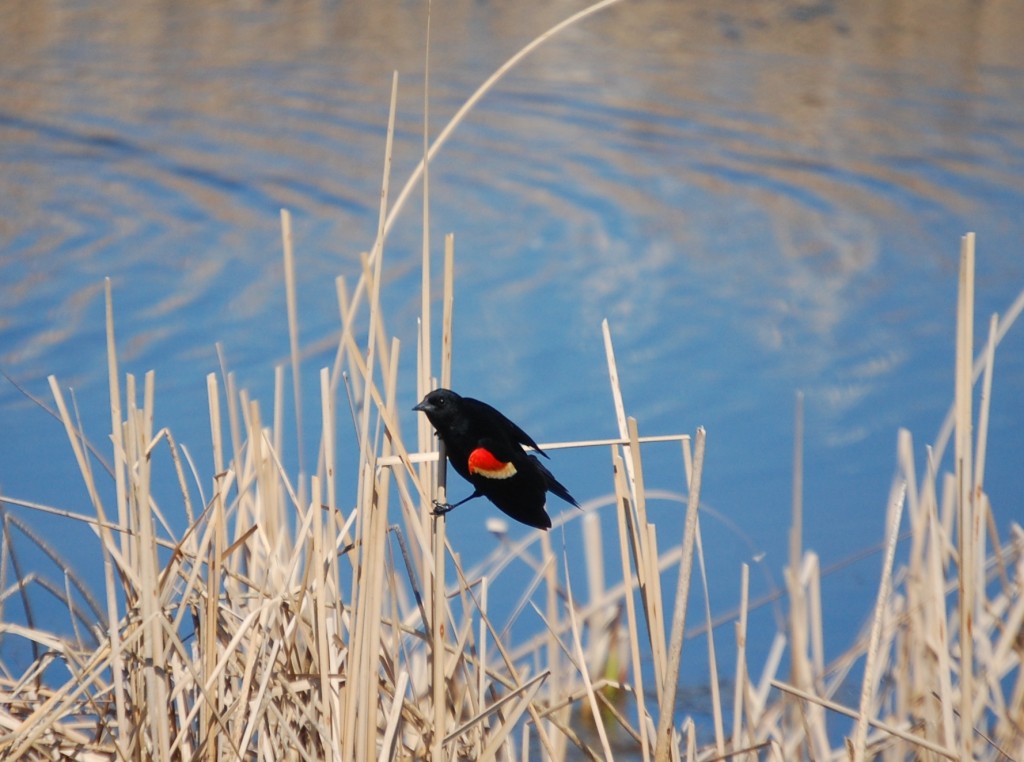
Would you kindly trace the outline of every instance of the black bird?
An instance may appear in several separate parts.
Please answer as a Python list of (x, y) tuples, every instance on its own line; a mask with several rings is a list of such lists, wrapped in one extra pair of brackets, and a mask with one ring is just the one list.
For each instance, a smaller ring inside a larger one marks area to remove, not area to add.
[(551, 520), (545, 510), (546, 492), (551, 492), (575, 506), (580, 506), (565, 487), (559, 483), (538, 458), (523, 448), (527, 447), (548, 458), (531, 437), (499, 411), (485, 403), (442, 388), (431, 392), (413, 409), (425, 413), (445, 446), (447, 456), (453, 468), (474, 487), (474, 492), (468, 497), (454, 504), (435, 502), (435, 515), (443, 514), (476, 497), (485, 496), (509, 517), (533, 527), (547, 529), (551, 527)]

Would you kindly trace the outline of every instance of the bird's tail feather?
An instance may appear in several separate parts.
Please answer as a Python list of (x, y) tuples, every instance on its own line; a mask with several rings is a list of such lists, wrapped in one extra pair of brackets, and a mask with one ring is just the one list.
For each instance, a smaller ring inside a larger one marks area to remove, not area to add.
[(539, 459), (532, 455), (530, 456), (544, 477), (546, 484), (547, 490), (569, 503), (579, 508), (579, 504), (573, 496), (569, 492), (567, 488), (559, 482), (543, 464)]

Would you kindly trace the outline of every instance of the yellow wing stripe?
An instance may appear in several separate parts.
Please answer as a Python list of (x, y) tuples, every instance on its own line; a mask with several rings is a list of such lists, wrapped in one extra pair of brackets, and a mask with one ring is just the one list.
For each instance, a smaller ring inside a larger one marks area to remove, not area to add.
[(509, 478), (516, 474), (516, 470), (512, 462), (504, 462), (495, 457), (490, 451), (481, 447), (474, 450), (470, 453), (468, 465), (470, 473), (493, 479), (504, 479)]

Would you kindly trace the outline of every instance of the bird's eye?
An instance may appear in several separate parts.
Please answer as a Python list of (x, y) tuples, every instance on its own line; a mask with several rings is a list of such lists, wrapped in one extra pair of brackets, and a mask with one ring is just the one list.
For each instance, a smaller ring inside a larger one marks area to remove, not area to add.
[(440, 397), (436, 400), (435, 404), (439, 407), (444, 406), (445, 402), (445, 398), (441, 397)]

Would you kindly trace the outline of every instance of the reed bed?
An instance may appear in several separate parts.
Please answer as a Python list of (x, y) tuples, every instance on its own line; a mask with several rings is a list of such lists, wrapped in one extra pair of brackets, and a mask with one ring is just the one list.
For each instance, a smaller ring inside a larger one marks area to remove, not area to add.
[[(1016, 524), (1003, 539), (984, 489), (987, 424), (996, 345), (1024, 306), (1024, 297), (991, 330), (978, 361), (973, 348), (974, 241), (964, 238), (959, 291), (952, 472), (941, 471), (945, 439), (926, 449), (924, 473), (918, 472), (910, 433), (898, 433), (898, 475), (890, 499), (876, 603), (853, 647), (826, 664), (819, 558), (801, 542), (801, 415), (797, 414), (792, 529), (785, 593), (788, 615), (762, 665), (748, 660), (749, 570), (744, 565), (735, 618), (736, 652), (717, 655), (700, 523), (706, 432), (643, 437), (621, 394), (610, 325), (602, 326), (618, 437), (602, 441), (548, 443), (545, 449), (588, 447), (607, 451), (607, 496), (555, 519), (588, 550), (583, 591), (549, 532), (531, 532), (517, 543), (500, 538), (492, 554), (468, 570), (446, 535), (446, 518), (431, 515), (431, 499), (446, 497), (444, 458), (423, 416), (413, 437), (400, 430), (399, 415), (413, 404), (396, 391), (407, 370), (380, 304), (386, 233), (415, 176), (390, 207), (389, 181), (396, 89), (393, 85), (377, 238), (353, 287), (338, 278), (339, 336), (332, 365), (319, 369), (317, 386), (303, 383), (294, 275), (303, 255), (292, 248), (290, 216), (282, 212), (296, 450), (312, 431), (320, 433), (316, 457), (291, 474), (283, 464), (286, 368), (278, 368), (270, 418), (227, 369), (206, 378), (213, 462), (196, 464), (167, 428), (155, 428), (155, 374), (122, 376), (115, 338), (113, 292), (106, 284), (106, 325), (111, 427), (109, 448), (93, 446), (56, 378), (49, 387), (93, 508), (88, 516), (4, 495), (0, 580), (0, 650), (31, 655), (0, 662), (0, 759), (181, 760), (641, 759), (649, 760), (1024, 759), (1022, 531)], [(447, 383), (451, 373), (455, 246), (449, 235), (442, 258), (429, 251), (429, 203), (424, 195), (421, 317), (414, 356), (417, 394)], [(88, 524), (98, 537), (103, 585), (97, 597), (71, 568), (56, 582), (22, 567), (24, 546), (49, 550), (22, 517), (34, 511)], [(650, 518), (642, 452), (655, 441), (680, 448), (675, 487), (686, 491), (682, 536), (665, 538)], [(701, 581), (712, 722), (700, 730), (679, 695), (694, 574)], [(493, 601), (517, 599), (512, 622), (529, 609), (543, 625), (519, 641), (492, 615)], [(36, 615), (42, 593), (67, 613), (65, 627), (43, 627)], [(301, 389), (319, 388), (320, 420), (302, 420)], [(359, 454), (355, 467), (341, 470), (339, 452), (350, 435)], [(177, 484), (174, 508), (158, 500), (154, 482)], [(859, 679), (858, 705), (842, 705), (838, 688)], [(424, 144), (423, 175), (446, 130), (433, 145)], [(188, 517), (184, 531), (174, 531), (168, 512)], [(903, 528), (910, 534), (899, 564), (896, 549)], [(619, 569), (619, 580), (606, 584), (606, 569)]]
[[(917, 473), (911, 435), (901, 430), (876, 603), (852, 649), (826, 665), (818, 557), (801, 546), (801, 414), (797, 416), (790, 560), (785, 573), (788, 618), (765, 662), (755, 670), (746, 657), (749, 571), (743, 568), (730, 681), (721, 681), (713, 637), (708, 637), (712, 723), (702, 733), (677, 698), (692, 573), (703, 578), (705, 625), (713, 633), (699, 521), (705, 434), (642, 437), (621, 396), (610, 327), (602, 326), (619, 438), (603, 441), (548, 443), (546, 448), (597, 447), (608, 451), (610, 498), (558, 516), (556, 525), (575, 525), (588, 553), (586, 596), (573, 586), (567, 559), (542, 531), (502, 544), (474, 569), (464, 569), (429, 501), (445, 492), (445, 468), (427, 426), (420, 420), (415, 447), (406, 446), (398, 420), (399, 343), (387, 340), (380, 306), (381, 248), (367, 255), (360, 290), (338, 282), (341, 329), (334, 366), (320, 370), (320, 443), (313, 475), (289, 475), (281, 462), (284, 370), (278, 368), (272, 426), (230, 372), (207, 377), (212, 464), (193, 464), (168, 429), (154, 430), (155, 377), (119, 376), (110, 283), (106, 286), (113, 504), (104, 501), (103, 470), (56, 379), (49, 386), (95, 512), (85, 516), (5, 496), (2, 599), (5, 611), (0, 630), (6, 646), (21, 640), (34, 651), (26, 666), (0, 665), (0, 757), (7, 759), (616, 759), (1020, 759), (1024, 745), (1022, 533), (1018, 525), (1002, 540), (984, 490), (987, 423), (996, 344), (1024, 303), (1023, 297), (1003, 322), (993, 316), (980, 358), (973, 360), (973, 237), (967, 236), (962, 250), (954, 404), (949, 428), (956, 472), (939, 472), (945, 440), (926, 450), (926, 473)], [(48, 548), (11, 506), (90, 524), (99, 540), (104, 587), (98, 599), (71, 569), (56, 583), (17, 564), (20, 544)], [(676, 442), (687, 499), (683, 537), (666, 541), (648, 517), (642, 453), (648, 442)], [(359, 449), (357, 473), (337, 470), (339, 385), (350, 377)], [(545, 625), (518, 645), (490, 615), (489, 601), (513, 595)], [(440, 380), (450, 378), (454, 245), (449, 235), (442, 266)], [(189, 526), (177, 535), (153, 494), (155, 462), (170, 468)], [(426, 251), (417, 372), (420, 392), (435, 384), (428, 352), (433, 262)], [(601, 514), (614, 514), (621, 579), (609, 587), (605, 582)], [(33, 626), (40, 588), (66, 608), (66, 628)], [(859, 704), (845, 707), (835, 697), (854, 674), (861, 681)], [(286, 269), (295, 267), (288, 214), (281, 215)], [(355, 505), (339, 505), (337, 495), (343, 478), (357, 485)], [(894, 563), (902, 526), (910, 532), (903, 563)], [(298, 352), (291, 367), (300, 388)], [(837, 737), (836, 717), (850, 718)]]

